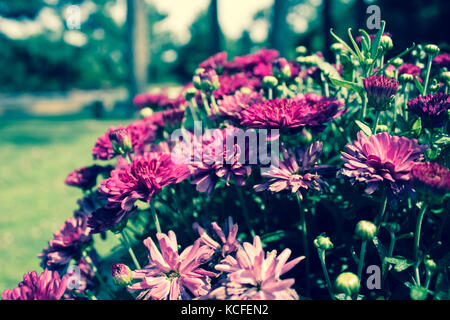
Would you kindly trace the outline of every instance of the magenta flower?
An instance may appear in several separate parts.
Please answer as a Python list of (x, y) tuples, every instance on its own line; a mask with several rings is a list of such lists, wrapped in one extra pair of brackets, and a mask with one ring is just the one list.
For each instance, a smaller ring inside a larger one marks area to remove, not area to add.
[(367, 93), (368, 105), (376, 109), (383, 109), (390, 103), (392, 95), (395, 95), (398, 89), (399, 82), (394, 79), (380, 75), (378, 76), (371, 76), (363, 80), (364, 86)]
[(144, 245), (149, 249), (149, 264), (143, 269), (133, 271), (133, 279), (141, 281), (129, 286), (129, 291), (140, 291), (137, 299), (170, 300), (190, 299), (193, 297), (199, 297), (207, 294), (210, 289), (210, 281), (209, 277), (216, 277), (215, 273), (204, 270), (200, 266), (208, 261), (212, 254), (212, 250), (206, 246), (200, 246), (200, 242), (198, 239), (193, 246), (188, 247), (179, 254), (176, 236), (173, 231), (169, 231), (167, 235), (162, 233), (158, 233), (157, 237), (160, 247), (160, 251), (150, 237), (144, 240)]
[(99, 187), (99, 192), (107, 196), (110, 206), (115, 206), (115, 204), (120, 204), (123, 210), (130, 211), (137, 200), (149, 202), (154, 194), (161, 192), (162, 188), (170, 184), (178, 183), (188, 177), (190, 173), (187, 166), (180, 164), (175, 164), (172, 160), (170, 154), (149, 152), (135, 158), (132, 163), (123, 168), (116, 169), (111, 172), (111, 177), (103, 181)]
[(299, 257), (288, 262), (287, 261), (291, 253), (291, 249), (285, 249), (278, 257), (276, 250), (271, 251), (266, 254), (262, 248), (262, 244), (259, 237), (255, 236), (253, 244), (246, 242), (238, 251), (235, 258), (229, 255), (223, 259), (221, 263), (215, 266), (216, 270), (224, 272), (228, 274), (226, 279), (223, 284), (210, 293), (208, 297), (219, 299), (244, 300), (294, 300), (298, 299), (298, 295), (291, 287), (295, 281), (294, 279), (280, 279), (281, 276), (290, 270), (301, 261), (305, 257)]
[(450, 69), (450, 53), (442, 53), (433, 58), (433, 65), (434, 65), (440, 68), (444, 68)]
[(423, 159), (423, 152), (429, 146), (425, 145), (419, 145), (417, 139), (409, 139), (405, 137), (392, 136), (386, 132), (379, 133), (368, 137), (361, 131), (357, 135), (357, 139), (354, 143), (345, 145), (347, 152), (341, 152), (341, 159), (346, 162), (338, 174), (349, 178), (352, 183), (359, 182), (363, 182), (367, 184), (366, 193), (371, 194), (381, 185), (386, 185), (390, 191), (396, 194), (408, 187), (409, 188), (412, 167), (419, 161)]
[(181, 109), (174, 109), (159, 111), (154, 113), (150, 116), (144, 118), (145, 123), (153, 124), (160, 127), (163, 127), (167, 125), (175, 125), (180, 123), (183, 121), (185, 114), (185, 110)]
[(430, 128), (439, 127), (444, 126), (447, 120), (448, 116), (448, 111), (450, 108), (450, 95), (442, 93), (430, 94), (424, 97), (420, 96), (416, 98), (409, 101), (408, 106), (409, 111), (415, 114), (421, 118), (423, 122), (423, 126)]
[(252, 78), (244, 73), (238, 73), (232, 75), (224, 74), (220, 75), (219, 78), (220, 87), (213, 92), (215, 98), (220, 99), (227, 95), (231, 95), (242, 88), (256, 89), (261, 86), (261, 79)]
[(297, 149), (295, 155), (291, 150), (282, 149), (283, 158), (278, 165), (272, 165), (269, 170), (261, 174), (263, 177), (271, 179), (262, 184), (254, 185), (255, 192), (260, 192), (266, 190), (276, 193), (283, 191), (288, 191), (298, 194), (302, 199), (302, 190), (314, 189), (321, 192), (324, 182), (320, 174), (325, 168), (324, 166), (317, 166), (316, 163), (322, 152), (323, 143), (319, 142), (311, 144), (308, 148), (302, 149)]
[(325, 123), (330, 121), (344, 112), (341, 108), (343, 103), (333, 98), (322, 97), (314, 94), (309, 94), (303, 95), (301, 94), (291, 99), (279, 99), (269, 100), (249, 107), (242, 111), (241, 118), (241, 125), (252, 128), (281, 129), (285, 128), (298, 129), (305, 126), (312, 127), (316, 129), (321, 129)]
[(413, 64), (403, 63), (398, 69), (398, 74), (400, 75), (405, 74), (409, 74), (415, 77), (420, 75), (421, 71), (421, 68)]
[(58, 272), (46, 269), (38, 276), (35, 270), (24, 275), (23, 280), (16, 288), (4, 290), (2, 294), (2, 300), (59, 300), (66, 291), (68, 278), (65, 274), (61, 279)]
[(72, 258), (79, 258), (83, 249), (91, 242), (90, 230), (87, 225), (87, 221), (85, 217), (71, 217), (61, 226), (60, 230), (54, 233), (54, 237), (49, 242), (49, 244), (38, 257), (42, 259), (42, 266), (52, 269), (64, 268), (69, 263)]
[(246, 178), (251, 174), (251, 167), (245, 164), (247, 160), (251, 157), (249, 154), (250, 150), (241, 150), (241, 146), (235, 143), (228, 147), (226, 141), (235, 137), (234, 132), (239, 129), (230, 126), (223, 130), (217, 129), (210, 136), (207, 132), (199, 141), (194, 141), (194, 152), (201, 149), (201, 155), (196, 155), (194, 160), (190, 165), (193, 177), (192, 184), (196, 184), (196, 190), (200, 192), (207, 192), (210, 197), (219, 179), (225, 179), (227, 187), (232, 177), (237, 186), (244, 186)]
[(220, 114), (227, 117), (234, 119), (241, 120), (241, 112), (250, 106), (257, 104), (262, 103), (264, 100), (261, 93), (252, 91), (249, 95), (239, 91), (232, 95), (227, 95), (222, 98), (218, 103), (218, 109)]
[(109, 166), (105, 167), (98, 165), (92, 165), (94, 166), (85, 167), (75, 170), (68, 175), (65, 180), (65, 184), (71, 186), (77, 187), (83, 190), (87, 190), (91, 189), (96, 185), (97, 181), (97, 175), (104, 173), (109, 173), (113, 167)]
[(242, 70), (250, 71), (257, 65), (261, 63), (265, 63), (266, 64), (271, 62), (279, 56), (279, 52), (275, 50), (264, 48), (256, 52), (248, 55), (235, 57), (233, 60), (225, 64), (225, 69), (228, 71), (244, 71)]
[[(236, 238), (238, 230), (238, 225), (233, 223), (232, 217), (228, 217), (228, 219), (225, 231), (220, 228), (216, 222), (212, 222), (211, 226), (215, 233), (219, 241), (215, 241), (196, 221), (193, 225), (193, 229), (199, 234), (200, 238), (200, 242), (205, 245), (212, 249), (216, 252), (220, 252), (223, 258), (227, 255), (237, 251), (237, 250), (240, 245)], [(227, 237), (224, 233), (228, 233)]]
[(418, 163), (414, 165), (411, 171), (412, 178), (413, 184), (415, 188), (425, 192), (426, 194), (433, 195), (441, 196), (449, 192), (450, 192), (450, 170), (443, 166), (437, 163), (426, 162), (422, 163)]
[(226, 63), (227, 59), (227, 52), (220, 52), (210, 57), (201, 63), (199, 65), (200, 68), (209, 69), (213, 69), (217, 70), (223, 68), (223, 67)]
[(133, 104), (139, 109), (141, 109), (145, 107), (149, 107), (153, 109), (162, 109), (162, 110), (179, 108), (185, 104), (186, 102), (182, 94), (174, 98), (169, 98), (166, 91), (158, 93), (147, 93), (136, 95), (133, 100)]

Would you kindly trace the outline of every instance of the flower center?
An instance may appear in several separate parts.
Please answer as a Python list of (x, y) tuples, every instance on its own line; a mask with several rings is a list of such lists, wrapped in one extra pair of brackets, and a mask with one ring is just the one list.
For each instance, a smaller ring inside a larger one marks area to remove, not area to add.
[(170, 271), (166, 273), (166, 277), (167, 277), (169, 281), (173, 281), (175, 279), (180, 277), (180, 276), (179, 272), (175, 271)]

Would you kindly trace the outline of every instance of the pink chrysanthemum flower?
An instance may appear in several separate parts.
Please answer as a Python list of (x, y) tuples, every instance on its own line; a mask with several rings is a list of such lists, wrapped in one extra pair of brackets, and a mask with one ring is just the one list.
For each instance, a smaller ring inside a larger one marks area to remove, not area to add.
[(420, 75), (421, 71), (421, 68), (413, 64), (403, 63), (398, 69), (398, 74), (400, 75), (405, 74), (409, 74), (415, 77)]
[(409, 101), (407, 105), (409, 110), (421, 118), (423, 122), (423, 126), (430, 128), (439, 127), (444, 126), (448, 118), (448, 111), (450, 108), (450, 95), (441, 92), (436, 94), (430, 94), (423, 97), (419, 96), (416, 98)]
[(413, 184), (415, 188), (425, 192), (426, 194), (433, 195), (441, 196), (449, 192), (450, 192), (450, 170), (443, 166), (437, 163), (426, 162), (422, 163), (418, 163), (414, 165), (411, 171), (412, 178)]
[(226, 63), (227, 59), (227, 52), (223, 51), (225, 52), (220, 52), (210, 57), (201, 63), (199, 65), (200, 68), (209, 69), (213, 69), (217, 70), (223, 68), (223, 67)]
[(164, 110), (169, 109), (179, 108), (186, 103), (185, 98), (181, 95), (174, 98), (169, 98), (166, 91), (158, 93), (147, 93), (136, 95), (133, 100), (133, 104), (139, 109), (141, 109), (145, 107), (149, 107), (153, 109), (160, 109)]
[(82, 217), (71, 217), (62, 225), (59, 231), (55, 232), (53, 239), (50, 240), (48, 247), (44, 249), (42, 253), (37, 256), (42, 259), (42, 266), (51, 268), (52, 269), (63, 268), (69, 263), (72, 258), (78, 259), (81, 255), (81, 252), (85, 246), (89, 244), (92, 239), (90, 235), (90, 229), (87, 225), (87, 221), (86, 217)]
[(104, 167), (99, 165), (92, 165), (94, 166), (85, 167), (75, 170), (68, 175), (65, 180), (65, 184), (71, 186), (77, 187), (83, 190), (87, 190), (91, 189), (96, 185), (97, 181), (97, 176), (100, 174), (110, 172), (112, 168), (111, 166)]
[(149, 202), (154, 194), (159, 193), (163, 187), (173, 183), (178, 183), (188, 177), (190, 173), (188, 167), (182, 164), (176, 164), (173, 162), (170, 154), (149, 152), (137, 157), (130, 164), (123, 168), (116, 169), (111, 172), (111, 177), (103, 181), (99, 187), (99, 192), (107, 196), (110, 205), (120, 204), (123, 210), (131, 210), (137, 200)]
[(357, 140), (351, 144), (347, 144), (345, 148), (347, 152), (341, 152), (341, 158), (345, 163), (339, 174), (349, 178), (352, 183), (359, 182), (363, 182), (367, 184), (366, 193), (371, 194), (381, 185), (386, 185), (390, 191), (396, 194), (408, 187), (410, 183), (412, 167), (419, 161), (423, 159), (423, 152), (429, 146), (425, 145), (419, 145), (417, 140), (404, 137), (393, 136), (386, 132), (379, 133), (368, 137), (361, 131), (357, 135)]
[[(220, 252), (223, 258), (227, 255), (237, 251), (237, 250), (240, 245), (236, 238), (238, 230), (238, 225), (233, 223), (233, 218), (229, 216), (225, 230), (221, 229), (216, 222), (212, 222), (211, 226), (215, 233), (219, 241), (215, 241), (211, 236), (209, 236), (205, 229), (203, 229), (196, 221), (193, 225), (193, 229), (199, 234), (201, 243), (211, 248), (216, 252)], [(226, 237), (225, 233), (228, 233)]]
[(276, 193), (283, 191), (288, 191), (298, 194), (302, 199), (302, 192), (311, 189), (321, 191), (324, 184), (320, 172), (326, 167), (315, 165), (322, 152), (323, 143), (319, 142), (311, 144), (308, 148), (302, 149), (297, 149), (295, 155), (291, 150), (282, 149), (282, 154), (283, 158), (278, 165), (272, 165), (269, 170), (261, 174), (263, 177), (271, 179), (262, 184), (255, 185), (254, 188), (257, 193), (266, 190)]
[(275, 50), (271, 49), (266, 49), (264, 48), (256, 52), (248, 55), (235, 57), (233, 60), (225, 64), (225, 69), (229, 71), (234, 71), (238, 70), (240, 71), (245, 70), (250, 71), (257, 65), (261, 63), (265, 63), (266, 64), (271, 62), (279, 56), (279, 52)]
[(241, 118), (241, 112), (250, 106), (257, 104), (262, 103), (264, 100), (261, 93), (257, 92), (252, 92), (248, 94), (239, 91), (232, 95), (228, 95), (223, 97), (218, 103), (218, 109), (220, 114), (230, 118), (240, 120)]
[(450, 69), (450, 53), (442, 53), (433, 58), (433, 65), (438, 66), (436, 67), (442, 68), (447, 67), (445, 68)]
[(330, 121), (344, 112), (341, 108), (343, 103), (333, 98), (322, 97), (314, 94), (309, 94), (303, 95), (301, 94), (291, 99), (279, 99), (269, 100), (252, 106), (242, 111), (241, 119), (241, 125), (253, 128), (272, 128), (276, 129), (291, 128), (298, 128), (306, 126), (317, 128), (322, 128), (324, 124)]
[(247, 75), (243, 73), (239, 73), (231, 75), (225, 74), (220, 75), (219, 78), (220, 87), (213, 92), (215, 98), (220, 99), (227, 95), (231, 95), (242, 88), (246, 88), (253, 89), (259, 88), (261, 85), (261, 80), (254, 78), (252, 78)]
[(280, 279), (281, 276), (290, 270), (301, 261), (305, 257), (299, 257), (288, 262), (287, 261), (291, 253), (291, 249), (285, 249), (278, 257), (276, 250), (274, 250), (265, 254), (259, 237), (255, 236), (253, 244), (246, 242), (238, 251), (234, 259), (230, 254), (216, 266), (216, 270), (228, 273), (227, 277), (223, 284), (209, 294), (209, 297), (219, 299), (242, 300), (294, 300), (298, 299), (298, 294), (290, 287), (295, 283), (295, 279)]
[(160, 127), (164, 127), (166, 125), (172, 125), (181, 123), (183, 121), (185, 114), (185, 110), (181, 109), (171, 109), (169, 110), (165, 110), (156, 112), (149, 116), (144, 118), (144, 121), (147, 123), (156, 125)]
[(399, 82), (394, 79), (390, 78), (380, 75), (376, 76), (371, 76), (363, 80), (364, 86), (367, 93), (368, 105), (376, 109), (383, 109), (390, 103), (392, 95), (395, 95), (398, 89)]
[(67, 274), (61, 278), (57, 272), (46, 269), (38, 276), (35, 270), (24, 275), (23, 280), (16, 288), (4, 290), (2, 294), (2, 300), (59, 300), (65, 292), (67, 287), (68, 278)]
[(208, 261), (212, 254), (212, 250), (206, 246), (201, 246), (199, 240), (178, 254), (178, 246), (176, 236), (173, 231), (169, 231), (167, 235), (162, 233), (157, 234), (160, 250), (156, 246), (150, 237), (144, 240), (144, 245), (149, 249), (149, 264), (143, 269), (133, 271), (133, 280), (143, 280), (128, 287), (130, 291), (140, 291), (137, 299), (170, 300), (190, 299), (193, 297), (199, 297), (207, 294), (210, 289), (210, 281), (209, 277), (216, 277), (215, 273), (204, 270), (200, 266)]

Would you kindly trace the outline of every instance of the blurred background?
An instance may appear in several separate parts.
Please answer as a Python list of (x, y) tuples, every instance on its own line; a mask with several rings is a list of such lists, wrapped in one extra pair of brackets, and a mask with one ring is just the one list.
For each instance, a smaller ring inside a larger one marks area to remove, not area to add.
[(450, 19), (450, 0), (409, 1), (391, 0), (366, 1), (362, 0), (0, 0), (0, 281), (0, 291), (16, 286), (26, 271), (33, 269), (39, 270), (39, 261), (36, 256), (45, 246), (52, 235), (76, 208), (76, 200), (81, 196), (80, 192), (65, 186), (63, 180), (71, 170), (92, 163), (90, 151), (97, 137), (105, 132), (110, 125), (116, 125), (134, 115), (130, 101), (135, 94), (167, 86), (177, 88), (190, 81), (197, 64), (218, 51), (227, 51), (230, 59), (237, 55), (243, 55), (263, 47), (278, 49), (284, 57), (294, 58), (296, 46), (303, 45), (312, 51), (321, 51), (326, 57), (330, 57), (329, 47), (332, 42), (329, 31), (332, 26), (338, 35), (344, 35), (350, 26), (355, 31), (366, 26), (368, 6), (374, 4), (380, 6), (382, 19), (388, 23), (386, 29), (394, 38), (394, 54), (415, 42), (438, 43), (443, 51), (448, 51)]

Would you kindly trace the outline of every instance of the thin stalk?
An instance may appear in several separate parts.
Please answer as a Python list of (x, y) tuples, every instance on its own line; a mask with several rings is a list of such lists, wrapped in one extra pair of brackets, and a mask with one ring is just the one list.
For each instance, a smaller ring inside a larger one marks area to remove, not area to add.
[(427, 69), (426, 74), (425, 82), (424, 84), (423, 95), (424, 97), (427, 93), (427, 90), (429, 79), (430, 74), (431, 70), (432, 60), (432, 56), (430, 55), (428, 55)]
[(420, 284), (420, 277), (419, 268), (420, 262), (419, 257), (420, 237), (423, 219), (427, 209), (427, 205), (423, 202), (417, 219), (415, 234), (414, 243), (414, 258), (416, 262), (415, 266), (415, 270), (416, 280), (419, 286)]
[(196, 111), (198, 107), (198, 106), (195, 100), (195, 96), (194, 99), (193, 97), (188, 105), (191, 113), (192, 117), (194, 121), (198, 121), (198, 117), (197, 116)]
[(304, 206), (302, 206), (301, 200), (299, 195), (297, 192), (296, 196), (299, 208), (300, 214), (300, 221), (302, 232), (302, 241), (305, 258), (306, 268), (306, 280), (307, 278), (306, 287), (306, 291), (309, 296), (310, 288), (310, 282), (309, 278), (310, 272), (310, 258), (308, 242), (307, 226), (306, 221), (306, 214)]
[(375, 134), (376, 134), (376, 130), (378, 126), (381, 112), (382, 111), (378, 110), (376, 112), (376, 119), (374, 123), (374, 128), (373, 126), (372, 133)]
[(378, 229), (381, 223), (383, 217), (385, 213), (387, 205), (387, 194), (385, 189), (383, 188), (382, 202), (381, 203), (379, 212), (375, 220), (375, 225), (377, 226), (377, 230)]
[(364, 264), (364, 260), (366, 251), (367, 244), (367, 240), (363, 240), (361, 244), (361, 248), (358, 265), (358, 274), (357, 272), (358, 277), (360, 280), (361, 281), (362, 272)]
[(158, 233), (161, 233), (161, 229), (159, 221), (154, 205), (154, 201), (150, 201), (150, 205), (151, 211), (155, 225), (156, 229)]
[(130, 245), (125, 236), (124, 231), (122, 231), (120, 235), (118, 234), (116, 234), (116, 236), (119, 240), (122, 243), (129, 253), (130, 256), (134, 264), (137, 269), (141, 269), (141, 267), (135, 255), (133, 250)]
[(250, 219), (247, 207), (245, 203), (245, 199), (242, 191), (240, 187), (236, 185), (237, 194), (238, 194), (242, 208), (242, 211), (248, 228), (253, 239), (256, 235), (253, 226)]
[(323, 272), (327, 285), (328, 292), (332, 300), (335, 300), (335, 297), (332, 288), (333, 288), (332, 285), (328, 272), (326, 265), (325, 258), (325, 252), (327, 251), (320, 249), (318, 249), (318, 251), (319, 259), (320, 259)]
[(364, 94), (362, 98), (363, 102), (362, 100), (363, 105), (362, 109), (361, 120), (363, 121), (365, 119), (367, 111), (368, 100), (366, 96)]
[(273, 89), (269, 87), (268, 90), (268, 99), (271, 100), (273, 99)]
[(211, 115), (211, 111), (208, 100), (206, 96), (203, 92), (201, 92), (201, 96), (204, 107), (207, 114), (207, 116), (210, 116)]
[[(105, 282), (99, 273), (97, 268), (93, 262), (91, 258), (86, 251), (83, 251), (82, 254), (83, 257), (90, 267), (93, 272), (94, 272), (95, 276), (99, 282), (102, 287), (104, 287), (104, 288), (110, 297), (112, 298), (115, 296), (114, 295), (109, 288), (109, 286)], [(97, 300), (98, 299), (94, 296), (96, 295), (91, 295), (91, 299), (93, 300)]]

